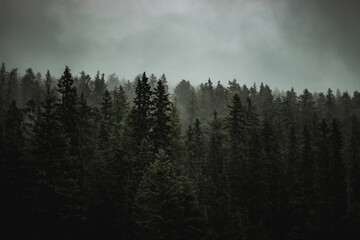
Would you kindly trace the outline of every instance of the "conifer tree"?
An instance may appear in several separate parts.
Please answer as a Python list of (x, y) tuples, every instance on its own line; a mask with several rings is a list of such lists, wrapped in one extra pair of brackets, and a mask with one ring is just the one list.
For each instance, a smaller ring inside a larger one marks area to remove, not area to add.
[(232, 219), (231, 206), (231, 188), (229, 180), (228, 166), (225, 155), (223, 154), (225, 150), (225, 134), (223, 131), (223, 124), (215, 112), (213, 121), (210, 123), (211, 127), (211, 136), (209, 146), (207, 168), (206, 170), (210, 179), (211, 187), (211, 191), (207, 200), (210, 206), (208, 211), (209, 225), (214, 232), (213, 234), (215, 239), (226, 239), (230, 237)]
[(140, 238), (153, 239), (199, 239), (202, 237), (203, 219), (195, 193), (194, 187), (188, 179), (184, 176), (180, 176), (176, 175), (176, 171), (168, 158), (162, 150), (160, 150), (156, 160), (148, 166), (147, 170), (141, 182), (135, 198), (135, 219), (139, 229), (137, 232)]
[(5, 110), (5, 100), (4, 98), (6, 90), (6, 74), (5, 63), (3, 62), (0, 69), (0, 110)]
[(4, 234), (18, 238), (22, 238), (20, 235), (24, 233), (18, 231), (19, 228), (26, 230), (30, 222), (27, 215), (28, 210), (26, 207), (28, 204), (26, 197), (28, 193), (29, 182), (28, 167), (25, 160), (25, 150), (24, 148), (25, 140), (22, 129), (23, 115), (21, 111), (17, 106), (14, 100), (10, 105), (6, 113), (4, 120), (3, 147), (0, 169), (0, 187), (2, 194), (0, 201), (0, 207), (1, 215), (0, 220), (4, 230)]
[(61, 101), (59, 106), (60, 116), (60, 120), (64, 129), (65, 136), (69, 138), (70, 149), (69, 150), (69, 157), (64, 161), (59, 164), (59, 169), (64, 173), (59, 180), (63, 187), (58, 192), (62, 203), (60, 213), (63, 221), (64, 227), (68, 229), (68, 236), (77, 236), (77, 235), (81, 229), (72, 229), (72, 227), (81, 225), (83, 220), (84, 212), (84, 167), (83, 160), (81, 157), (82, 148), (81, 147), (80, 136), (79, 117), (78, 106), (77, 89), (73, 86), (74, 82), (70, 69), (66, 66), (64, 73), (58, 82), (58, 91), (61, 97)]
[(50, 89), (50, 85), (47, 85), (47, 91), (41, 107), (36, 113), (37, 117), (34, 126), (33, 150), (35, 157), (33, 161), (33, 167), (35, 167), (36, 185), (36, 190), (37, 196), (36, 200), (38, 209), (39, 224), (44, 226), (44, 230), (40, 231), (41, 238), (45, 238), (50, 237), (53, 233), (62, 235), (58, 230), (61, 208), (59, 189), (64, 188), (62, 185), (63, 174), (63, 170), (60, 166), (68, 160), (69, 144), (59, 117), (59, 110), (57, 106), (57, 100)]
[(349, 222), (348, 229), (348, 235), (349, 239), (354, 240), (359, 236), (360, 232), (360, 136), (359, 123), (357, 117), (353, 114), (351, 121), (351, 129), (350, 148), (350, 152), (349, 161), (350, 159), (348, 177), (349, 181), (348, 192), (348, 202), (347, 217)]
[(61, 99), (60, 106), (60, 114), (62, 123), (64, 127), (65, 133), (70, 137), (71, 153), (69, 154), (75, 155), (79, 149), (75, 149), (79, 146), (78, 131), (77, 125), (78, 123), (77, 107), (76, 109), (77, 103), (77, 90), (74, 86), (74, 80), (71, 73), (69, 68), (66, 66), (65, 70), (62, 76), (59, 80), (57, 86), (58, 84), (58, 91), (60, 94)]
[(331, 122), (333, 118), (337, 117), (336, 116), (336, 104), (335, 97), (332, 90), (329, 88), (327, 92), (326, 99), (326, 117), (327, 121)]
[(134, 100), (135, 107), (134, 116), (133, 122), (136, 134), (136, 138), (140, 143), (143, 138), (149, 137), (149, 133), (151, 128), (152, 119), (151, 121), (152, 102), (151, 98), (153, 93), (152, 92), (145, 72), (144, 72), (141, 79), (139, 78), (137, 81), (136, 89), (135, 90), (136, 96)]
[(299, 120), (302, 122), (298, 123), (296, 123), (302, 127), (306, 125), (309, 130), (311, 130), (315, 129), (313, 118), (314, 120), (314, 107), (315, 101), (314, 101), (312, 93), (311, 93), (306, 89), (305, 89), (299, 98), (299, 110), (300, 116)]
[(125, 121), (124, 120), (126, 116), (128, 109), (129, 104), (127, 100), (127, 97), (124, 90), (121, 84), (119, 88), (115, 87), (113, 93), (113, 116), (114, 120), (113, 121), (116, 127), (119, 128), (123, 125)]
[(110, 140), (110, 136), (112, 131), (113, 124), (112, 122), (113, 118), (112, 105), (112, 99), (110, 94), (108, 90), (105, 90), (104, 96), (103, 97), (103, 101), (99, 104), (101, 105), (102, 119), (100, 124), (99, 141), (99, 146), (100, 150), (105, 150)]
[(31, 68), (30, 68), (26, 70), (26, 74), (22, 77), (21, 88), (22, 86), (22, 102), (24, 106), (28, 101), (33, 100), (37, 106), (40, 102), (40, 98), (41, 94), (40, 89), (40, 83), (36, 80), (36, 76)]
[(246, 158), (245, 160), (245, 144), (247, 140), (247, 136), (245, 132), (246, 123), (245, 120), (245, 111), (242, 104), (238, 94), (234, 94), (231, 105), (229, 106), (230, 110), (229, 115), (226, 121), (226, 126), (228, 130), (228, 134), (229, 138), (228, 140), (229, 154), (229, 169), (230, 179), (232, 187), (232, 191), (234, 195), (234, 199), (238, 204), (243, 194), (246, 176), (248, 172), (248, 163)]
[(99, 106), (102, 101), (102, 98), (104, 93), (106, 89), (106, 85), (105, 81), (104, 74), (101, 74), (101, 77), (99, 72), (98, 70), (93, 83), (92, 100), (92, 104), (96, 106)]
[(330, 229), (330, 234), (335, 238), (341, 238), (345, 233), (345, 228), (343, 219), (346, 213), (347, 201), (345, 176), (346, 172), (345, 163), (343, 159), (343, 136), (340, 129), (339, 123), (337, 119), (333, 119), (331, 126), (330, 141), (330, 154), (329, 173), (330, 177), (329, 181), (330, 189), (330, 211), (331, 216)]
[(160, 149), (168, 150), (168, 146), (170, 139), (170, 114), (169, 116), (171, 110), (170, 106), (171, 104), (168, 98), (169, 94), (167, 93), (164, 85), (161, 79), (157, 82), (157, 86), (154, 92), (153, 103), (153, 107), (154, 109), (151, 114), (152, 115), (153, 127), (151, 137), (152, 135), (152, 141), (155, 153)]
[(175, 104), (171, 104), (170, 119), (170, 124), (169, 122), (170, 127), (170, 131), (169, 135), (170, 139), (169, 146), (168, 154), (171, 158), (176, 160), (179, 164), (180, 162), (184, 162), (184, 158), (181, 154), (177, 154), (180, 152), (184, 152), (184, 142), (182, 136), (182, 125), (177, 107), (176, 108)]

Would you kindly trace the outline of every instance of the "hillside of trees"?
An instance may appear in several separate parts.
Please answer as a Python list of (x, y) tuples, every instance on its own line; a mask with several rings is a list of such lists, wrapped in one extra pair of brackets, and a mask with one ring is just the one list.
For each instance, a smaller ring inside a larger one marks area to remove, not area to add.
[(182, 79), (170, 93), (165, 75), (160, 76), (140, 74), (132, 81), (120, 81), (114, 73), (107, 78), (98, 72), (94, 78), (83, 72), (74, 77), (67, 66), (61, 77), (56, 79), (48, 70), (44, 77), (30, 68), (21, 77), (16, 69), (9, 70), (2, 64), (0, 74), (0, 221), (3, 235), (15, 239), (216, 239), (224, 240), (241, 239), (360, 239), (360, 92), (338, 92), (312, 93), (306, 89), (299, 94), (292, 90), (274, 93), (268, 85), (252, 86), (241, 85), (235, 80), (229, 81), (227, 86), (209, 80), (195, 87), (188, 81)]

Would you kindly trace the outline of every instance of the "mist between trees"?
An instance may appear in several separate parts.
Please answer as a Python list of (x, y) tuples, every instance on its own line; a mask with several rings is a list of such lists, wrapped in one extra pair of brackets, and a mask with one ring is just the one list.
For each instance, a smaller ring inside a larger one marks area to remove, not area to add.
[(359, 239), (360, 233), (360, 93), (335, 92), (330, 89), (325, 93), (312, 93), (305, 89), (301, 94), (292, 90), (274, 93), (268, 85), (241, 86), (236, 80), (229, 81), (227, 86), (209, 81), (195, 87), (187, 80), (180, 81), (170, 95), (165, 74), (158, 78), (154, 75), (139, 74), (134, 81), (119, 80), (114, 73), (107, 78), (98, 72), (94, 79), (83, 72), (74, 78), (68, 66), (58, 80), (48, 71), (44, 78), (30, 69), (21, 78), (15, 69), (7, 71), (4, 63), (0, 70), (0, 187), (0, 223), (3, 228), (3, 235), (13, 238), (40, 239), (293, 239)]

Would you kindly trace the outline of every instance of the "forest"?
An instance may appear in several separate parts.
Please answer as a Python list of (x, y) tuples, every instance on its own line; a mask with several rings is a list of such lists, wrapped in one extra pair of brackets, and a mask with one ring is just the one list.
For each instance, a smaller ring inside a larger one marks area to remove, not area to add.
[(240, 239), (360, 239), (360, 93), (328, 89), (325, 93), (306, 90), (298, 93), (293, 89), (283, 91), (273, 90), (266, 84), (247, 86), (234, 79), (225, 86), (208, 80), (195, 87), (188, 81), (182, 80), (170, 91), (165, 74), (159, 76), (143, 73), (130, 80), (121, 80), (114, 74), (108, 76), (98, 73), (93, 77), (83, 72), (75, 76), (67, 66), (60, 78), (52, 76), (49, 71), (43, 76), (30, 68), (21, 76), (17, 69), (7, 70), (3, 62), (0, 71), (0, 221), (3, 236), (11, 236), (7, 239), (215, 239), (225, 240)]

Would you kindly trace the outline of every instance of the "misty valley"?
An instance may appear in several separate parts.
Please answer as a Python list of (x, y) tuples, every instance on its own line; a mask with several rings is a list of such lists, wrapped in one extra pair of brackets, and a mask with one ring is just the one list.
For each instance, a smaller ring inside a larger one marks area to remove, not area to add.
[(114, 74), (107, 76), (98, 72), (94, 77), (82, 72), (75, 76), (67, 66), (60, 77), (52, 76), (49, 70), (44, 76), (30, 68), (20, 75), (17, 68), (9, 70), (3, 62), (0, 69), (0, 221), (3, 239), (216, 239), (222, 240), (243, 239), (360, 239), (360, 93), (329, 89), (325, 92), (313, 92), (306, 89), (297, 93), (293, 88), (281, 91), (262, 83), (248, 86), (236, 80), (213, 83), (210, 78), (196, 87), (184, 79), (171, 88), (165, 75), (141, 73), (132, 80), (121, 80)]

